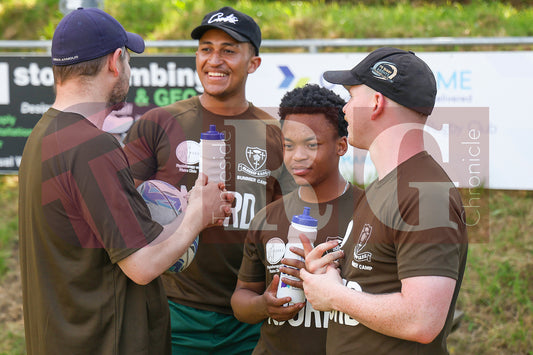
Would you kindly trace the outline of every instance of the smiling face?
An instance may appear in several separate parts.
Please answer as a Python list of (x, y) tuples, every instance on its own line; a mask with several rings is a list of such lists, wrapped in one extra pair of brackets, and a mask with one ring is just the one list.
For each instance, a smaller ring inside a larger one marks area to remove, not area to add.
[(339, 137), (337, 127), (330, 123), (322, 112), (317, 114), (290, 114), (286, 116), (282, 129), (284, 141), (284, 163), (298, 185), (303, 186), (310, 186), (317, 190), (329, 185), (336, 187), (339, 177), (338, 165), (340, 156), (346, 152), (346, 137)]
[(204, 94), (218, 99), (222, 99), (234, 97), (244, 97), (245, 91), (245, 86), (248, 74), (253, 73), (259, 65), (260, 61), (259, 57), (253, 55), (254, 53), (253, 46), (248, 42), (238, 42), (222, 30), (216, 29), (212, 29), (205, 32), (199, 40), (199, 45), (196, 55), (196, 65), (199, 77), (204, 89)]

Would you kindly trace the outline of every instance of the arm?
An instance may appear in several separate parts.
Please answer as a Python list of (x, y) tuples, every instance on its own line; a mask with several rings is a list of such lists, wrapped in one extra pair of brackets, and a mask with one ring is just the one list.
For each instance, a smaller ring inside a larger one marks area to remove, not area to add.
[(414, 277), (403, 279), (401, 292), (386, 294), (371, 294), (352, 289), (349, 282), (348, 287), (344, 285), (340, 275), (340, 270), (330, 263), (325, 274), (312, 274), (305, 270), (300, 270), (300, 275), (304, 283), (304, 288), (307, 298), (315, 309), (323, 311), (337, 310), (344, 313), (368, 327), (380, 333), (390, 336), (422, 343), (429, 343), (439, 334), (444, 325), (453, 294), (456, 281), (452, 278), (436, 276), (428, 276)]
[(230, 213), (233, 195), (222, 191), (220, 185), (215, 183), (206, 184), (207, 179), (203, 176), (197, 180), (191, 193), (185, 215), (181, 223), (177, 219), (165, 226), (159, 236), (146, 246), (118, 262), (119, 266), (127, 276), (135, 282), (142, 285), (149, 283), (169, 268), (186, 250), (202, 229), (210, 225), (222, 224), (223, 219)]
[(276, 298), (279, 279), (279, 275), (274, 275), (273, 280), (265, 291), (265, 282), (245, 282), (238, 279), (236, 288), (231, 299), (231, 304), (236, 318), (243, 322), (255, 324), (260, 322), (269, 317), (279, 321), (285, 321), (291, 319), (303, 308), (304, 304), (300, 303), (284, 307), (282, 306), (290, 301), (290, 297)]

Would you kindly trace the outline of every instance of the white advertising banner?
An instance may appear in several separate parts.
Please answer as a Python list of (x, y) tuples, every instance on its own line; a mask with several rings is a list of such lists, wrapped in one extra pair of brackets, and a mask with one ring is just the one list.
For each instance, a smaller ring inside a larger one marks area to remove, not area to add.
[[(481, 186), (497, 189), (522, 189), (533, 190), (533, 114), (528, 103), (533, 100), (531, 84), (533, 80), (533, 51), (515, 52), (423, 52), (417, 53), (432, 69), (436, 77), (438, 89), (436, 108), (428, 120), (428, 134), (436, 144), (436, 150), (427, 149), (433, 154), (437, 153), (443, 165), (457, 185), (471, 188)], [(283, 95), (294, 88), (310, 82), (330, 88), (347, 100), (349, 94), (342, 87), (325, 82), (322, 77), (323, 71), (350, 69), (365, 57), (365, 53), (285, 54), (262, 54), (262, 63), (258, 70), (248, 77), (248, 98), (257, 106), (263, 107), (274, 113)], [(376, 177), (371, 163), (365, 152), (353, 151), (343, 160), (341, 168), (346, 176), (352, 174), (358, 182), (368, 181)], [(452, 171), (454, 167), (463, 171), (455, 175)]]

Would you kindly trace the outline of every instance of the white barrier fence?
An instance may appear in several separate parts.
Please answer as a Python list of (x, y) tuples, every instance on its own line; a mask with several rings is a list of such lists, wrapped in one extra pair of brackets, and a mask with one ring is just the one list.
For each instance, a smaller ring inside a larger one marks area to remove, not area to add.
[[(529, 69), (533, 66), (533, 52), (441, 52), (435, 53), (423, 52), (417, 53), (432, 69), (437, 79), (438, 89), (436, 109), (429, 122), (436, 116), (438, 121), (449, 119), (450, 124), (434, 128), (432, 132), (444, 159), (452, 160), (454, 144), (465, 144), (465, 142), (453, 140), (454, 128), (460, 126), (464, 129), (479, 127), (481, 133), (488, 143), (488, 152), (480, 152), (488, 167), (486, 176), (481, 177), (481, 183), (486, 187), (501, 189), (533, 189), (533, 113), (529, 106), (532, 95), (531, 85), (533, 74)], [(264, 54), (261, 66), (248, 80), (248, 95), (250, 100), (260, 107), (276, 107), (285, 92), (297, 86), (307, 83), (316, 83), (333, 89), (347, 99), (347, 91), (339, 86), (334, 86), (321, 79), (325, 70), (350, 69), (367, 55), (363, 53), (323, 54)], [(463, 117), (460, 112), (467, 112), (474, 117), (467, 123), (467, 117), (461, 118), (464, 125), (457, 121), (457, 117)], [(372, 176), (371, 164), (366, 159), (365, 175)], [(462, 157), (466, 162), (469, 157)]]
[[(423, 52), (417, 53), (433, 68), (438, 84), (437, 108), (429, 122), (438, 122), (427, 129), (438, 147), (443, 163), (471, 162), (467, 167), (471, 171), (478, 167), (473, 164), (471, 154), (478, 150), (465, 150), (467, 155), (459, 154), (456, 145), (472, 148), (474, 143), (456, 138), (459, 130), (463, 135), (470, 127), (478, 128), (487, 147), (479, 152), (483, 159), (478, 178), (485, 187), (504, 189), (524, 189), (533, 190), (533, 163), (530, 156), (533, 152), (533, 114), (529, 109), (529, 104), (533, 73), (529, 70), (533, 65), (533, 51), (517, 51), (513, 52)], [(261, 67), (248, 78), (248, 98), (257, 105), (274, 111), (284, 93), (296, 87), (309, 83), (315, 83), (332, 88), (346, 99), (347, 91), (322, 80), (322, 73), (327, 70), (351, 68), (364, 57), (367, 53), (264, 53)], [(512, 37), (495, 39), (479, 38), (429, 39), (325, 40), (264, 41), (264, 46), (309, 46), (311, 52), (313, 46), (345, 46), (414, 45), (435, 44), (439, 41), (454, 44), (488, 44), (533, 44), (533, 37)], [(368, 179), (374, 175), (370, 161), (362, 152), (355, 151), (343, 160), (343, 169), (361, 181), (364, 177)], [(9, 97), (25, 97), (30, 100), (32, 95), (26, 96), (21, 92), (9, 92), (9, 85), (16, 89), (17, 78), (6, 63), (0, 63), (0, 105), (9, 105)], [(22, 47), (44, 48), (50, 43), (42, 41), (0, 41), (0, 48), (6, 48), (6, 42)], [(38, 78), (30, 66), (27, 71), (29, 84), (41, 80), (44, 85), (52, 68), (40, 68)], [(153, 41), (152, 46), (196, 46), (198, 41)], [(163, 70), (171, 62), (174, 68), (180, 68), (178, 56), (170, 57), (153, 65)], [(150, 56), (136, 56), (147, 63), (141, 65), (146, 68), (151, 64)], [(473, 185), (467, 176), (462, 182), (463, 186)], [(194, 72), (194, 61), (191, 57), (191, 66), (188, 70)], [(201, 87), (196, 80), (195, 88), (200, 91)], [(51, 88), (44, 87), (45, 92), (52, 92)], [(353, 156), (358, 167), (352, 164)], [(41, 105), (50, 104), (45, 99)], [(457, 123), (458, 116), (464, 124)], [(14, 118), (15, 114), (4, 116)], [(177, 82), (176, 87), (183, 86)]]

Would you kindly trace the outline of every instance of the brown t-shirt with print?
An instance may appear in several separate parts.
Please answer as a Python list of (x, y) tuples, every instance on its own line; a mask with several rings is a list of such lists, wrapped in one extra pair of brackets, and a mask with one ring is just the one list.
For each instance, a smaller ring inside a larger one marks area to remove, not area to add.
[(157, 179), (166, 181), (181, 189), (190, 190), (198, 176), (200, 133), (209, 131), (209, 126), (214, 124), (217, 131), (224, 133), (226, 142), (226, 185), (228, 190), (235, 192), (236, 200), (231, 219), (225, 226), (209, 228), (200, 233), (199, 245), (196, 256), (189, 267), (181, 273), (162, 275), (168, 297), (171, 301), (194, 308), (228, 314), (232, 314), (230, 299), (236, 284), (237, 274), (241, 263), (244, 240), (251, 221), (257, 212), (282, 192), (280, 185), (292, 191), (294, 182), (283, 166), (281, 133), (279, 122), (263, 111), (251, 105), (243, 114), (235, 116), (222, 116), (214, 114), (202, 108), (198, 96), (151, 110), (133, 125), (127, 136), (125, 150), (132, 165), (133, 176), (140, 180)]
[[(287, 241), (287, 235), (292, 216), (302, 214), (305, 207), (309, 207), (311, 216), (318, 220), (318, 228), (315, 246), (328, 240), (336, 239), (340, 240), (344, 237), (352, 217), (354, 207), (360, 199), (363, 193), (361, 189), (354, 187), (350, 185), (345, 193), (334, 200), (318, 204), (306, 203), (299, 198), (297, 190), (272, 203), (258, 213), (254, 219), (246, 240), (242, 264), (239, 273), (239, 280), (246, 282), (265, 282), (265, 289), (271, 283), (274, 275), (279, 274), (280, 262), (284, 254)], [(314, 310), (308, 301), (305, 306), (294, 319), (282, 323), (269, 318), (263, 322), (259, 341), (253, 354), (324, 354), (326, 345), (326, 333), (329, 321), (329, 313)]]
[(117, 263), (156, 238), (162, 230), (161, 226), (151, 220), (150, 213), (143, 199), (136, 191), (126, 157), (117, 140), (111, 135), (98, 129), (85, 118), (77, 114), (49, 109), (34, 128), (25, 146), (19, 173), (19, 216), (21, 273), (27, 350), (28, 354), (170, 354), (170, 328), (169, 311), (160, 277), (144, 286), (137, 285), (124, 274)]
[(365, 196), (354, 212), (351, 236), (342, 247), (345, 253), (341, 266), (341, 275), (347, 287), (372, 294), (381, 294), (401, 292), (401, 279), (419, 276), (442, 276), (456, 279), (456, 285), (444, 328), (432, 343), (424, 344), (390, 337), (372, 330), (343, 313), (335, 311), (331, 313), (327, 339), (327, 354), (340, 354), (368, 353), (373, 354), (447, 354), (446, 338), (450, 331), (456, 302), (465, 268), (467, 251), (467, 239), (466, 226), (463, 221), (464, 211), (459, 193), (443, 170), (427, 152), (421, 152), (401, 164), (381, 180), (374, 182), (367, 187)]

